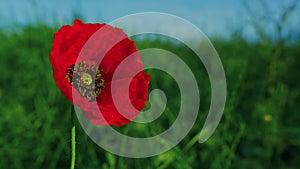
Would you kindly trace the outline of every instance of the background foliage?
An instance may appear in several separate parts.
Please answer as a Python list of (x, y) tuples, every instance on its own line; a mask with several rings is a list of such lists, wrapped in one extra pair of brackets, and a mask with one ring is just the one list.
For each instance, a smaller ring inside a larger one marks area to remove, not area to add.
[[(133, 159), (116, 156), (100, 148), (88, 138), (77, 122), (77, 168), (91, 169), (100, 168), (108, 169), (119, 168), (175, 168), (179, 169), (200, 168), (296, 168), (300, 166), (300, 130), (299, 126), (300, 94), (299, 66), (300, 62), (300, 38), (294, 38), (292, 43), (286, 38), (269, 39), (261, 34), (259, 41), (249, 42), (237, 31), (230, 39), (214, 38), (212, 42), (219, 54), (225, 69), (228, 87), (226, 108), (221, 121), (216, 131), (210, 139), (203, 144), (198, 144), (197, 139), (210, 104), (210, 86), (206, 72), (201, 62), (197, 58), (192, 51), (182, 44), (174, 43), (172, 39), (148, 38), (137, 38), (136, 43), (139, 49), (150, 47), (156, 47), (166, 49), (180, 56), (194, 72), (200, 86), (201, 96), (201, 106), (196, 124), (184, 140), (172, 150), (154, 157), (139, 159)], [(35, 169), (46, 168), (50, 169), (69, 168), (70, 154), (70, 104), (61, 94), (55, 85), (49, 60), (49, 55), (54, 32), (57, 30), (41, 24), (37, 26), (24, 26), (19, 32), (9, 33), (0, 30), (0, 99), (0, 168), (19, 169), (28, 168)], [(167, 129), (176, 119), (180, 103), (179, 91), (174, 80), (165, 73), (153, 70), (147, 70), (151, 77), (150, 89), (159, 88), (166, 92), (168, 99), (167, 108), (159, 119), (147, 125), (132, 124), (116, 129), (125, 134), (142, 137), (155, 135)]]

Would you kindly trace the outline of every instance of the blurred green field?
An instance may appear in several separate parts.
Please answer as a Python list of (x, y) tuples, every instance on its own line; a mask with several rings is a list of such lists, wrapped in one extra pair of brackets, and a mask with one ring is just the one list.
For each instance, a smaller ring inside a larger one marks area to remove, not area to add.
[[(299, 126), (300, 116), (300, 80), (298, 75), (300, 63), (300, 41), (292, 45), (286, 45), (280, 42), (272, 44), (262, 40), (254, 43), (249, 43), (238, 35), (233, 35), (230, 40), (218, 39), (213, 39), (212, 42), (219, 54), (225, 70), (228, 88), (226, 108), (220, 124), (211, 138), (203, 144), (198, 143), (198, 134), (204, 123), (210, 104), (210, 86), (207, 74), (200, 60), (184, 45), (157, 38), (142, 39), (136, 40), (137, 47), (141, 49), (151, 47), (156, 47), (169, 50), (182, 58), (194, 72), (199, 84), (201, 93), (201, 105), (198, 118), (193, 128), (184, 140), (174, 148), (167, 152), (153, 157), (138, 159), (125, 158), (114, 155), (97, 146), (85, 133), (77, 121), (77, 156), (76, 167), (84, 169), (94, 169), (98, 168), (109, 169), (137, 168), (150, 169), (156, 168), (185, 169), (199, 168), (226, 169), (231, 168), (236, 169), (247, 168), (251, 169), (274, 168), (298, 168), (300, 164), (300, 130)], [(60, 169), (69, 168), (71, 152), (70, 147), (70, 129), (71, 125), (70, 110), (70, 103), (61, 95), (54, 82), (49, 57), (55, 29), (42, 25), (23, 27), (18, 33), (12, 33), (0, 32), (0, 99), (0, 169), (39, 169), (43, 168), (52, 169)], [(154, 122), (141, 125), (133, 123), (116, 129), (124, 134), (143, 137), (152, 136), (166, 130), (174, 121), (178, 113), (180, 102), (179, 90), (175, 82), (168, 74), (155, 70), (146, 70), (151, 76), (150, 89), (159, 88), (163, 90), (168, 98), (168, 104), (162, 116)]]

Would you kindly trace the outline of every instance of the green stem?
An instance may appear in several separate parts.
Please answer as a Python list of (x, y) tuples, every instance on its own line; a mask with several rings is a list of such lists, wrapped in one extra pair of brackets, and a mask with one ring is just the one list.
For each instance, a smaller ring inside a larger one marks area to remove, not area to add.
[(74, 114), (75, 114), (73, 106), (71, 108), (71, 119), (72, 123), (71, 134), (71, 147), (72, 151), (71, 154), (72, 152), (71, 161), (71, 169), (75, 169), (75, 165), (76, 153), (76, 139), (75, 141), (76, 137), (75, 138), (76, 134), (75, 125)]

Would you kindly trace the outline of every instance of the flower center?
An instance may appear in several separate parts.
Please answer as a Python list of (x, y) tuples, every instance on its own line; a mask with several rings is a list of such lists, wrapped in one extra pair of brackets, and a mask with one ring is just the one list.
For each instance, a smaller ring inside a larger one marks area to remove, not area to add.
[[(70, 82), (72, 86), (78, 90), (82, 97), (87, 98), (90, 102), (94, 101), (99, 94), (100, 94), (104, 87), (104, 79), (101, 78), (102, 74), (101, 74), (103, 71), (99, 69), (96, 65), (88, 65), (90, 64), (83, 62), (78, 63), (67, 68), (66, 74), (65, 78)], [(96, 78), (92, 78), (93, 75), (96, 75)]]
[(82, 73), (81, 76), (80, 80), (86, 85), (90, 85), (92, 82), (92, 78), (90, 74), (86, 73)]

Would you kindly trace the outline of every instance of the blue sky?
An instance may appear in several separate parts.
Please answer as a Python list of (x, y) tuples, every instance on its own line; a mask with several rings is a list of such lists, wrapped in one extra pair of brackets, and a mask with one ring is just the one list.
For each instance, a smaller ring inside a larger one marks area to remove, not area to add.
[[(55, 23), (59, 26), (66, 24), (71, 24), (74, 17), (74, 13), (79, 13), (83, 18), (85, 22), (109, 22), (120, 17), (134, 13), (141, 12), (161, 12), (173, 14), (183, 18), (193, 23), (209, 36), (227, 36), (232, 30), (241, 29), (252, 37), (253, 29), (246, 24), (252, 17), (244, 7), (243, 2), (247, 2), (240, 0), (228, 0), (224, 1), (216, 0), (153, 0), (149, 1), (135, 0), (92, 0), (88, 1), (78, 0), (51, 0), (18, 0), (10, 1), (0, 0), (0, 28), (11, 28), (16, 25), (21, 25), (34, 23), (38, 20), (47, 24), (52, 25)], [(268, 4), (270, 14), (275, 17), (280, 14), (285, 3), (288, 4), (290, 0), (286, 0), (284, 4), (279, 0), (275, 0)], [(288, 31), (298, 29), (300, 24), (299, 19), (300, 13), (299, 4), (291, 17), (287, 27)], [(253, 1), (247, 1), (256, 14), (263, 12), (263, 8)]]

